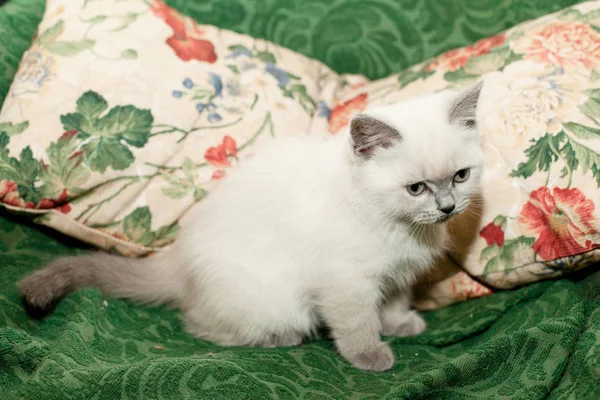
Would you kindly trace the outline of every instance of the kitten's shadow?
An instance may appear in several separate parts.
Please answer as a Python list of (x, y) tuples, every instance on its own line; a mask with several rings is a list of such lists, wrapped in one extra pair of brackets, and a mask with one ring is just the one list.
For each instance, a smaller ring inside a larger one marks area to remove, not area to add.
[(478, 236), (483, 212), (483, 198), (479, 195), (472, 199), (468, 208), (461, 214), (451, 219), (448, 225), (451, 241), (449, 256), (443, 259), (431, 270), (420, 278), (414, 292), (413, 304), (417, 309), (428, 310), (439, 308), (453, 303), (457, 301), (454, 287), (450, 278), (463, 271), (463, 266)]
[(478, 195), (471, 199), (471, 203), (464, 212), (449, 221), (449, 231), (451, 238), (451, 246), (450, 253), (454, 261), (463, 266), (479, 234), (479, 228), (481, 223), (483, 211), (483, 199), (481, 195)]

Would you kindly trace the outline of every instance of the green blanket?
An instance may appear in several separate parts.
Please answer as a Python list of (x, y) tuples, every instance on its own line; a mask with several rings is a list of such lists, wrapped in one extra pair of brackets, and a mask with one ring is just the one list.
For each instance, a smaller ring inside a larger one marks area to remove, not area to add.
[[(600, 272), (588, 271), (568, 279), (542, 283), (464, 303), (424, 315), (431, 326), (426, 333), (415, 338), (391, 339), (398, 363), (387, 373), (369, 373), (357, 370), (335, 354), (330, 341), (322, 338), (297, 348), (268, 349), (222, 348), (183, 334), (177, 311), (138, 307), (126, 302), (103, 297), (97, 290), (82, 290), (67, 297), (52, 316), (41, 322), (29, 319), (21, 306), (15, 284), (18, 279), (56, 256), (81, 252), (81, 246), (55, 234), (5, 216), (0, 218), (0, 399), (91, 399), (142, 398), (265, 399), (272, 398), (341, 399), (345, 398), (484, 399), (501, 398), (542, 399), (547, 398), (600, 399)], [(444, 50), (500, 31), (514, 23), (550, 12), (575, 1), (547, 1), (473, 0), (234, 0), (204, 1), (170, 0), (172, 5), (204, 22), (269, 39), (325, 61), (339, 71), (367, 73), (371, 77), (382, 76)], [(22, 53), (27, 47), (43, 11), (43, 0), (15, 0), (0, 9), (0, 101), (5, 95)]]

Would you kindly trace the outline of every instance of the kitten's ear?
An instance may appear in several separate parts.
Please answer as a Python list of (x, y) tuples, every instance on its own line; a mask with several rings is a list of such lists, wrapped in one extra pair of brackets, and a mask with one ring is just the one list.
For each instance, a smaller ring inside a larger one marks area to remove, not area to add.
[(478, 102), (483, 85), (483, 81), (481, 81), (460, 93), (457, 98), (453, 102), (450, 111), (449, 117), (450, 123), (455, 123), (471, 129), (476, 127), (476, 113)]
[(381, 121), (363, 114), (359, 114), (352, 119), (350, 126), (350, 131), (352, 139), (354, 152), (359, 158), (367, 159), (371, 157), (374, 151), (378, 148), (388, 148), (396, 141), (401, 140), (401, 135), (397, 130)]

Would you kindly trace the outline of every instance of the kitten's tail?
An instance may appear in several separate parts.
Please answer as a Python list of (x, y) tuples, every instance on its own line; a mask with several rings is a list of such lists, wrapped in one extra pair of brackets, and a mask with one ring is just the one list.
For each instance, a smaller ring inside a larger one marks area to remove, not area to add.
[(151, 257), (135, 259), (112, 255), (105, 253), (97, 253), (89, 255), (59, 258), (43, 269), (33, 273), (22, 280), (18, 283), (26, 309), (32, 316), (42, 317), (49, 313), (60, 300), (70, 292), (83, 287), (97, 287), (107, 294), (146, 303), (177, 303), (184, 290), (184, 284), (172, 265), (165, 265), (160, 261), (165, 258), (162, 253)]

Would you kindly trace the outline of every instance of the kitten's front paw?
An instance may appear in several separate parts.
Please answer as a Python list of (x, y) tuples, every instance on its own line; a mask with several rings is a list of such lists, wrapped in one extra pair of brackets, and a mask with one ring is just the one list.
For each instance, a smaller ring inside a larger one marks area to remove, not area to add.
[(385, 336), (395, 336), (402, 337), (416, 335), (424, 332), (427, 327), (426, 323), (422, 317), (415, 311), (410, 311), (405, 313), (392, 315), (388, 314), (382, 314), (382, 334)]
[(381, 372), (390, 369), (394, 364), (394, 356), (388, 344), (382, 342), (377, 346), (370, 349), (359, 352), (342, 352), (342, 356), (352, 363), (356, 367), (363, 370)]

